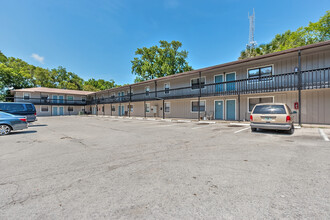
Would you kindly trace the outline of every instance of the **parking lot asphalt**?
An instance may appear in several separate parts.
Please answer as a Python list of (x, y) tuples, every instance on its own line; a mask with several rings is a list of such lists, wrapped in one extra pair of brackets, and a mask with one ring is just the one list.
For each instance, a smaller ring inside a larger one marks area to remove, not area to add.
[(330, 219), (330, 142), (325, 140), (323, 133), (330, 138), (330, 129), (307, 128), (297, 129), (293, 135), (270, 131), (251, 133), (249, 127), (224, 123), (216, 124), (208, 124), (192, 122), (176, 122), (96, 117), (41, 117), (26, 130), (0, 137), (0, 219), (283, 219)]

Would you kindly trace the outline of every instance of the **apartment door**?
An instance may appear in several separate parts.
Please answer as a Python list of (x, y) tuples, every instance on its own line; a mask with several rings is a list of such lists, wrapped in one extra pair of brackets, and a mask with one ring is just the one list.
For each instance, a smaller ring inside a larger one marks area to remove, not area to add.
[(92, 114), (96, 115), (96, 107), (92, 107)]
[[(236, 73), (230, 73), (226, 74), (226, 82), (235, 81), (236, 79)], [(235, 89), (235, 82), (231, 82), (233, 83), (227, 83), (226, 86), (226, 90), (229, 91), (234, 91)]]
[(64, 96), (60, 96), (62, 95), (58, 96), (59, 100), (59, 103), (64, 103)]
[(226, 120), (236, 120), (236, 100), (226, 100)]
[(59, 108), (59, 115), (64, 115), (64, 107), (62, 106), (60, 107)]
[(53, 106), (52, 113), (52, 115), (56, 116), (57, 114), (58, 116), (58, 107), (57, 106)]
[[(223, 82), (223, 75), (216, 75), (215, 78), (215, 83), (219, 83)], [(223, 91), (223, 84), (217, 84), (219, 85), (215, 85), (215, 92), (219, 92)]]
[(220, 101), (215, 101), (215, 119), (219, 120), (223, 120), (224, 118), (224, 113), (223, 102), (222, 100)]
[(118, 107), (118, 115), (121, 116), (122, 116), (122, 106), (120, 104)]
[(52, 98), (52, 103), (57, 103), (57, 99), (58, 99), (57, 95), (53, 95)]

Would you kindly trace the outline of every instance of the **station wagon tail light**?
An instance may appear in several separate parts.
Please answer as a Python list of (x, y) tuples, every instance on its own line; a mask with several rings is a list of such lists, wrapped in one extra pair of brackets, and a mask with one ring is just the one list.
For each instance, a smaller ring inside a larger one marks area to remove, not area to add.
[(254, 116), (250, 115), (250, 121), (253, 121), (253, 117)]
[(35, 111), (34, 115), (36, 116), (37, 114)]
[(26, 118), (20, 118), (21, 121), (26, 122), (27, 121)]
[(286, 122), (290, 122), (291, 121), (291, 117), (288, 115), (286, 118)]

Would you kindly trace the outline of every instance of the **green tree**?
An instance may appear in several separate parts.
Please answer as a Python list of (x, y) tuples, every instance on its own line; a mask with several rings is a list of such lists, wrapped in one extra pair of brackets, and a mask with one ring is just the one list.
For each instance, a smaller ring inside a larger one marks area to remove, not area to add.
[(7, 57), (0, 51), (0, 63), (5, 63), (7, 61)]
[(278, 34), (274, 37), (270, 43), (260, 45), (259, 47), (253, 48), (248, 47), (243, 51), (241, 53), (239, 59), (243, 59), (271, 53), (288, 49), (302, 46), (324, 41), (330, 40), (330, 11), (327, 11), (325, 15), (320, 18), (320, 20), (314, 23), (310, 22), (308, 26), (299, 28), (295, 31), (287, 31), (282, 34)]
[(178, 41), (166, 42), (168, 41), (159, 41), (160, 46), (153, 46), (149, 48), (145, 47), (137, 49), (135, 53), (138, 57), (135, 57), (133, 61), (131, 61), (132, 65), (132, 73), (137, 75), (135, 82), (138, 82), (156, 78), (176, 74), (182, 72), (193, 70), (186, 60), (188, 56), (188, 52), (185, 50), (179, 51), (179, 48), (182, 47), (182, 43)]
[(115, 80), (111, 80), (107, 81), (103, 79), (96, 80), (93, 78), (90, 79), (84, 82), (84, 86), (83, 90), (88, 91), (97, 91), (109, 89), (116, 87), (118, 87), (117, 86), (114, 81)]

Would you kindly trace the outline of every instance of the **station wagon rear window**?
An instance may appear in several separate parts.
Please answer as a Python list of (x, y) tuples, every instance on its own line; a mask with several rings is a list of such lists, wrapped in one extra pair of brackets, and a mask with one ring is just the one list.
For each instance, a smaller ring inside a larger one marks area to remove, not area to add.
[(258, 105), (260, 106), (256, 106), (252, 114), (286, 114), (286, 111), (284, 106), (282, 105)]

